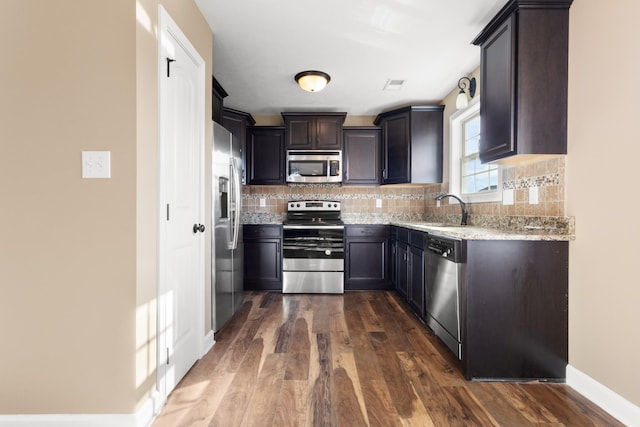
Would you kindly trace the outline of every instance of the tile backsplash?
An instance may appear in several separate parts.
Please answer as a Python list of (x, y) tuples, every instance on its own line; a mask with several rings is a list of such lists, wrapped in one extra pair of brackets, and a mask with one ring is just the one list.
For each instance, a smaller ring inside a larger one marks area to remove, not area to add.
[[(337, 200), (342, 202), (343, 217), (347, 223), (370, 223), (396, 221), (431, 221), (456, 223), (460, 218), (460, 210), (457, 204), (442, 203), (440, 207), (436, 206), (435, 198), (439, 193), (448, 192), (448, 184), (374, 186), (343, 186), (335, 184), (298, 184), (275, 186), (243, 186), (243, 221), (248, 223), (257, 222), (280, 222), (284, 217), (288, 200)], [(500, 228), (541, 227), (573, 232), (573, 219), (565, 217), (565, 156), (560, 156), (516, 166), (503, 167), (503, 189), (514, 190), (514, 205), (504, 205), (500, 202), (490, 203), (467, 203), (470, 225), (486, 226)], [(538, 204), (529, 204), (529, 191), (530, 187), (538, 187)], [(265, 206), (260, 206), (261, 198)], [(380, 207), (375, 203), (379, 200)]]

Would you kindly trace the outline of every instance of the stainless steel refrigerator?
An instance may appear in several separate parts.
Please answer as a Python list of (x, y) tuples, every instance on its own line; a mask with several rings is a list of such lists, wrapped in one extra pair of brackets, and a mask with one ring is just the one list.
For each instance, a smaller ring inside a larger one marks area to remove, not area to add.
[(212, 220), (213, 224), (212, 261), (212, 283), (214, 283), (212, 331), (217, 331), (227, 322), (242, 303), (243, 295), (243, 255), (242, 228), (240, 223), (241, 203), (241, 143), (233, 138), (232, 134), (220, 124), (214, 122), (212, 162)]

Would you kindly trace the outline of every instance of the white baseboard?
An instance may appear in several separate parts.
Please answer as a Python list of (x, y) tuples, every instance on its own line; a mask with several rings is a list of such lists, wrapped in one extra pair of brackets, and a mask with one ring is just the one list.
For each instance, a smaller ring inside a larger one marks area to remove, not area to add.
[(214, 338), (214, 333), (213, 331), (209, 331), (209, 332), (205, 337), (203, 342), (203, 346), (200, 358), (207, 354), (213, 347), (214, 343), (215, 343)]
[(161, 403), (158, 395), (154, 395), (148, 399), (146, 403), (141, 407), (139, 411), (133, 414), (48, 414), (26, 415), (0, 415), (0, 427), (149, 427), (161, 409)]
[(566, 383), (571, 387), (629, 427), (640, 427), (640, 408), (627, 400), (610, 389), (568, 364), (566, 371)]

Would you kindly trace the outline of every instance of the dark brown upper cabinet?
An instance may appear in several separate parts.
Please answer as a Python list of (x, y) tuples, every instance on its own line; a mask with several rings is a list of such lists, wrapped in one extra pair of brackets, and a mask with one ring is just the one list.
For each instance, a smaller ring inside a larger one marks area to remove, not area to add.
[(308, 113), (282, 112), (285, 128), (286, 150), (341, 150), (343, 145), (342, 135), (343, 125), (347, 113)]
[(285, 161), (284, 138), (284, 127), (278, 126), (253, 126), (248, 128), (247, 150), (247, 185), (285, 185)]
[(216, 123), (223, 124), (223, 110), (224, 98), (228, 96), (228, 94), (216, 79), (212, 76), (212, 118)]
[(247, 128), (254, 125), (255, 121), (251, 114), (244, 112), (228, 108), (223, 108), (222, 123), (223, 126), (232, 133), (234, 139), (236, 139), (241, 144), (242, 150), (242, 184), (246, 184), (246, 152)]
[(508, 2), (472, 43), (481, 47), (481, 127), (480, 158), (482, 162), (516, 163), (534, 156), (567, 154), (567, 101), (569, 8), (573, 0), (513, 0)]
[(345, 127), (343, 134), (344, 143), (343, 156), (343, 185), (379, 185), (381, 182), (381, 169), (380, 165), (381, 149), (381, 131), (379, 127)]
[(443, 116), (444, 106), (410, 106), (379, 114), (373, 122), (382, 128), (382, 184), (419, 183), (437, 183), (442, 182), (443, 140)]

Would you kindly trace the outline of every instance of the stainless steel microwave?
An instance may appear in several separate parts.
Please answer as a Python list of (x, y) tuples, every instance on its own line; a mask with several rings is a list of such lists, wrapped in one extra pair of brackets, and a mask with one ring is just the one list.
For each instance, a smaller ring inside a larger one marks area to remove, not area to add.
[(342, 151), (326, 151), (288, 150), (286, 158), (286, 177), (287, 182), (296, 183), (338, 183), (342, 182)]

